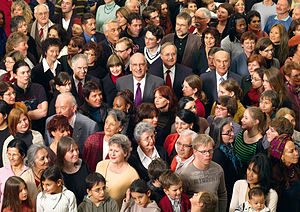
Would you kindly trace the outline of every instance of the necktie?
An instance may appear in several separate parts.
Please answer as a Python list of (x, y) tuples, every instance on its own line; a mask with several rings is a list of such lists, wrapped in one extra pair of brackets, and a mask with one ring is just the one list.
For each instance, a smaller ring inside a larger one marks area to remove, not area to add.
[(94, 42), (95, 42), (95, 40), (92, 36), (91, 41)]
[(78, 86), (78, 95), (81, 102), (83, 99), (82, 87), (82, 83), (83, 82), (79, 81)]
[(171, 79), (169, 72), (170, 74), (170, 70), (167, 70), (166, 74), (167, 72), (166, 77), (166, 85), (170, 87), (171, 88), (172, 88), (172, 84)]
[(42, 38), (43, 34), (43, 28), (41, 28), (40, 31), (39, 37)]
[(222, 76), (220, 79), (220, 83), (224, 81), (225, 80)]
[(137, 108), (142, 101), (142, 95), (140, 85), (142, 83), (137, 83), (137, 88), (135, 98), (135, 105)]

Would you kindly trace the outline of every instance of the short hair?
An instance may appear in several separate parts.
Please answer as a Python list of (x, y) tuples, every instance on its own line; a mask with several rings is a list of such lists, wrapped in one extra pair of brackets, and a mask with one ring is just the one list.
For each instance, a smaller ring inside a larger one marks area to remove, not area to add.
[(95, 55), (96, 61), (99, 59), (100, 55), (104, 54), (103, 53), (103, 49), (101, 45), (94, 42), (88, 42), (90, 43), (86, 43), (83, 47), (83, 52), (91, 50), (93, 50)]
[(15, 62), (22, 60), (24, 60), (24, 58), (22, 54), (19, 52), (21, 51), (15, 50), (12, 51), (7, 53), (4, 57), (6, 59), (7, 57), (11, 57)]
[(291, 136), (293, 135), (294, 129), (292, 123), (287, 119), (283, 117), (276, 117), (270, 121), (269, 126), (275, 129), (279, 135), (286, 134), (290, 135)]
[(214, 55), (216, 52), (224, 50), (222, 48), (218, 47), (214, 46), (216, 47), (213, 47), (209, 50), (208, 55)]
[(68, 42), (73, 41), (74, 43), (74, 45), (80, 49), (83, 49), (83, 47), (85, 43), (85, 39), (82, 37), (71, 37), (70, 41)]
[(87, 65), (89, 64), (88, 61), (88, 59), (86, 55), (82, 54), (76, 54), (73, 58), (72, 56), (71, 62), (72, 66), (76, 66), (74, 65), (76, 64), (78, 59), (84, 59), (86, 61)]
[(258, 17), (261, 21), (261, 16), (259, 12), (255, 10), (250, 10), (252, 11), (249, 11), (246, 15), (248, 22), (249, 25), (250, 23), (254, 17)]
[(9, 88), (13, 88), (12, 84), (11, 84), (8, 82), (4, 81), (0, 81), (0, 97), (4, 98), (3, 97), (4, 93), (7, 91), (8, 91)]
[(114, 135), (110, 138), (109, 143), (108, 141), (109, 146), (113, 144), (116, 144), (120, 146), (124, 153), (125, 155), (127, 152), (127, 156), (125, 158), (126, 162), (130, 156), (131, 150), (132, 150), (131, 143), (128, 138), (127, 136), (120, 134), (116, 134)]
[(152, 181), (157, 180), (158, 180), (162, 173), (168, 169), (169, 169), (167, 162), (160, 158), (155, 158), (157, 159), (152, 160), (148, 167), (148, 175), (149, 177)]
[(125, 44), (127, 49), (130, 49), (128, 48), (132, 49), (133, 47), (133, 43), (132, 39), (131, 39), (127, 37), (123, 37), (116, 41), (116, 44), (123, 43)]
[(145, 181), (141, 179), (137, 179), (135, 180), (131, 183), (131, 184), (129, 188), (130, 190), (130, 192), (136, 192), (144, 194), (148, 194), (147, 193), (150, 189)]
[(184, 136), (188, 136), (191, 137), (192, 141), (198, 134), (194, 131), (189, 129), (186, 129), (181, 132), (179, 138), (178, 139), (179, 141), (180, 137)]
[(22, 24), (24, 22), (27, 24), (25, 19), (24, 16), (15, 16), (11, 18), (10, 25), (10, 29), (12, 33), (15, 32), (17, 32), (20, 24)]
[(216, 47), (220, 46), (221, 38), (221, 36), (218, 30), (214, 27), (209, 27), (205, 29), (202, 34), (202, 45), (205, 45), (204, 38), (205, 40), (205, 35), (207, 34), (211, 34), (215, 39), (215, 43), (214, 47)]
[(210, 128), (209, 135), (215, 142), (215, 144), (214, 149), (215, 149), (219, 148), (221, 144), (223, 144), (222, 134), (223, 128), (226, 125), (232, 123), (232, 119), (229, 117), (225, 118), (218, 118), (214, 119), (212, 123), (211, 124)]
[(232, 98), (234, 97), (228, 96), (220, 96), (216, 101), (216, 105), (221, 105), (227, 108), (228, 113), (233, 117), (234, 117), (234, 116), (237, 111), (238, 107), (236, 99)]
[(59, 74), (54, 77), (54, 81), (55, 85), (61, 86), (65, 85), (66, 82), (71, 81), (71, 76), (66, 72), (60, 72)]
[[(293, 19), (289, 27), (288, 32), (288, 36), (290, 40), (293, 36), (295, 36), (294, 32), (300, 24), (300, 19), (295, 19), (294, 21)], [(298, 5), (298, 9), (300, 7), (300, 3), (295, 4)], [(298, 46), (297, 44), (296, 47)], [(291, 50), (291, 47), (290, 48)]]
[(23, 160), (26, 156), (28, 152), (28, 148), (26, 143), (22, 140), (15, 138), (9, 142), (7, 146), (7, 151), (9, 147), (10, 148), (17, 148), (20, 154), (23, 158)]
[(49, 12), (49, 8), (47, 4), (38, 4), (38, 5), (34, 7), (34, 14), (37, 14), (37, 10), (41, 7), (45, 7), (47, 11), (48, 12)]
[(195, 12), (200, 11), (204, 12), (206, 18), (212, 18), (211, 13), (206, 7), (202, 7), (200, 8)]
[(81, 22), (83, 26), (84, 25), (88, 23), (86, 22), (90, 19), (96, 19), (94, 14), (90, 13), (84, 13), (81, 18)]
[(140, 122), (144, 119), (152, 118), (156, 116), (158, 116), (159, 111), (158, 110), (155, 106), (154, 103), (150, 103), (144, 102), (145, 103), (141, 103), (137, 108), (135, 118), (135, 123), (139, 123)]
[(19, 60), (21, 61), (18, 61), (14, 64), (13, 69), (13, 73), (16, 74), (17, 74), (17, 70), (22, 67), (24, 66), (29, 68), (30, 69), (29, 65), (23, 60)]
[[(51, 29), (52, 31), (52, 29), (56, 31), (60, 40), (62, 44), (62, 46), (67, 46), (70, 40), (70, 38), (66, 30), (59, 24), (56, 24), (52, 25), (50, 28), (49, 26), (48, 32), (50, 32)], [(49, 33), (48, 34), (49, 37)]]
[(263, 76), (264, 74), (265, 68), (256, 68), (254, 71), (255, 74), (256, 72), (259, 76), (261, 80), (263, 80)]
[(10, 112), (8, 118), (8, 127), (11, 135), (16, 136), (17, 132), (17, 126), (20, 119), (21, 115), (25, 115), (23, 116), (27, 117), (29, 124), (29, 129), (31, 129), (31, 120), (27, 112), (20, 108), (13, 108)]
[(154, 12), (158, 12), (158, 11), (155, 7), (151, 6), (148, 6), (143, 10), (142, 15), (143, 19), (145, 20), (146, 19), (150, 20), (151, 16), (150, 18), (150, 14)]
[(177, 101), (178, 103), (177, 97), (173, 89), (168, 86), (165, 85), (163, 86), (156, 87), (153, 92), (154, 96), (156, 92), (159, 92), (160, 95), (165, 98), (169, 101), (169, 111), (174, 112), (176, 111), (177, 107)]
[(281, 108), (276, 112), (275, 118), (282, 117), (283, 117), (288, 114), (289, 115), (290, 115), (294, 118), (296, 118), (296, 114), (295, 113), (292, 109), (285, 107)]
[(61, 137), (58, 143), (57, 148), (57, 157), (55, 163), (60, 170), (62, 170), (64, 168), (65, 160), (64, 158), (66, 154), (71, 148), (73, 146), (77, 146), (78, 148), (78, 144), (77, 141), (73, 138), (68, 136), (65, 136)]
[(170, 42), (166, 42), (162, 44), (161, 47), (161, 53), (163, 56), (163, 50), (168, 46), (172, 45), (174, 48), (177, 55), (177, 48), (174, 43)]
[(213, 147), (215, 144), (215, 143), (213, 139), (208, 135), (204, 134), (198, 134), (192, 141), (192, 145), (194, 150), (196, 150), (200, 147), (198, 146), (208, 146), (210, 143)]
[(260, 68), (265, 67), (266, 67), (266, 62), (265, 58), (261, 55), (257, 54), (252, 54), (252, 56), (251, 54), (247, 60), (247, 64), (251, 63), (255, 61), (260, 65)]
[(192, 101), (193, 103), (195, 101), (192, 97), (188, 96), (183, 96), (178, 102), (178, 110), (184, 109), (184, 107), (185, 107), (187, 103)]
[(179, 175), (175, 172), (171, 170), (165, 170), (167, 171), (163, 172), (159, 178), (159, 182), (161, 183), (163, 188), (165, 189), (169, 189), (171, 186), (175, 186), (180, 184), (181, 182), (182, 184), (182, 181)]
[(234, 98), (238, 99), (237, 100), (241, 99), (242, 95), (242, 90), (239, 85), (236, 81), (237, 80), (231, 79), (233, 78), (228, 78), (228, 79), (221, 82), (220, 85), (221, 86), (227, 91), (232, 92), (234, 92)]
[(83, 97), (89, 99), (90, 95), (90, 93), (95, 91), (98, 90), (102, 92), (102, 89), (100, 83), (97, 82), (93, 80), (86, 82), (83, 87), (82, 94), (83, 92)]
[(109, 24), (114, 23), (118, 24), (118, 25), (120, 24), (116, 21), (118, 20), (113, 19), (109, 19), (105, 21), (102, 27), (103, 28), (103, 32), (105, 32), (109, 30), (108, 27)]
[(121, 57), (120, 56), (116, 54), (111, 54), (113, 55), (110, 55), (107, 61), (107, 68), (109, 71), (111, 67), (116, 66), (121, 66), (123, 71), (124, 69), (124, 64)]
[(142, 17), (137, 13), (133, 12), (129, 14), (127, 21), (129, 25), (131, 25), (133, 20), (138, 20), (143, 21)]
[(203, 203), (203, 208), (202, 206), (201, 211), (210, 212), (215, 212), (218, 204), (218, 199), (217, 195), (211, 192), (207, 191), (203, 191), (199, 199), (199, 202), (202, 203)]
[(28, 38), (28, 37), (21, 32), (15, 32), (11, 33), (7, 40), (6, 45), (6, 52), (10, 52), (14, 50), (15, 47), (19, 45), (19, 43), (24, 42), (26, 42), (27, 44)]
[(163, 38), (164, 34), (163, 29), (159, 26), (151, 25), (147, 27), (147, 31), (151, 32), (156, 38), (158, 40)]
[(133, 114), (131, 115), (135, 114), (136, 108), (134, 102), (134, 95), (129, 89), (125, 89), (120, 91), (116, 94), (116, 95), (114, 99), (117, 97), (118, 97), (122, 98), (125, 102), (125, 104), (129, 104), (130, 106), (130, 107), (127, 112), (129, 114)]
[[(6, 115), (8, 115), (9, 111), (9, 106), (4, 100), (0, 100), (0, 112), (4, 118)], [(6, 119), (7, 118), (3, 119), (6, 120)]]
[(42, 149), (44, 149), (48, 151), (46, 146), (44, 144), (38, 143), (34, 143), (36, 144), (32, 144), (29, 148), (27, 154), (27, 166), (31, 168), (33, 168), (35, 164), (37, 152)]
[(278, 108), (279, 104), (279, 97), (277, 92), (273, 90), (266, 90), (262, 93), (261, 94), (259, 98), (259, 101), (262, 101), (264, 99), (270, 100), (272, 104), (272, 108), (273, 106), (275, 110)]
[(261, 51), (265, 50), (268, 46), (272, 45), (273, 47), (273, 44), (269, 37), (264, 37), (260, 38), (257, 42), (255, 46), (255, 49), (254, 50), (256, 54), (260, 54), (259, 51)]
[(247, 31), (243, 33), (240, 39), (241, 44), (243, 44), (245, 40), (255, 40), (253, 41), (257, 42), (257, 37), (255, 33), (254, 35), (254, 33), (250, 31)]
[(248, 192), (248, 197), (250, 201), (253, 197), (254, 196), (261, 196), (265, 197), (265, 195), (263, 191), (260, 187), (252, 187), (254, 188), (250, 188)]
[[(56, 182), (59, 180), (63, 180), (63, 176), (60, 170), (57, 166), (54, 165), (49, 167), (44, 170), (41, 176), (41, 180), (40, 181), (42, 182), (46, 180), (50, 180)], [(42, 190), (44, 190), (43, 185), (43, 183), (41, 183), (42, 187)]]
[(142, 122), (138, 123), (135, 127), (134, 132), (134, 137), (137, 141), (141, 141), (141, 137), (143, 133), (148, 132), (154, 132), (155, 129), (154, 128), (150, 123), (146, 122)]
[(85, 179), (86, 189), (90, 190), (94, 187), (93, 186), (97, 185), (101, 182), (105, 185), (106, 185), (106, 181), (104, 177), (100, 173), (94, 172), (95, 173), (90, 173)]
[(176, 20), (179, 18), (186, 20), (187, 20), (188, 24), (188, 26), (190, 26), (192, 22), (192, 18), (191, 17), (188, 13), (184, 12), (180, 12), (176, 17)]
[(193, 123), (192, 131), (193, 130), (195, 132), (199, 132), (200, 128), (199, 123), (199, 118), (196, 114), (189, 110), (185, 109), (180, 109), (182, 110), (177, 111), (176, 116), (183, 121), (189, 124)]
[(300, 71), (300, 67), (299, 63), (293, 61), (289, 61), (291, 62), (288, 62), (285, 64), (283, 69), (284, 75), (291, 77), (292, 70), (295, 70), (293, 69)]
[(71, 127), (69, 124), (67, 117), (66, 117), (62, 115), (56, 115), (48, 122), (47, 127), (47, 128), (49, 135), (49, 136), (53, 138), (53, 136), (51, 132), (54, 132), (58, 130), (69, 131), (70, 131)]
[(218, 10), (220, 7), (225, 9), (226, 10), (227, 10), (229, 18), (234, 12), (234, 9), (232, 5), (231, 4), (226, 2), (227, 3), (223, 3), (218, 6)]
[(109, 115), (113, 116), (114, 120), (119, 122), (119, 127), (124, 126), (127, 122), (126, 118), (127, 118), (125, 113), (122, 111), (115, 109), (111, 109), (108, 111), (107, 118)]
[(46, 40), (42, 41), (42, 53), (43, 57), (46, 57), (46, 54), (48, 50), (51, 46), (57, 46), (59, 48), (59, 52), (61, 50), (62, 44), (60, 40), (56, 38), (47, 38)]
[(127, 20), (130, 13), (131, 13), (127, 7), (121, 7), (116, 11), (116, 15), (117, 13), (121, 13), (122, 16)]

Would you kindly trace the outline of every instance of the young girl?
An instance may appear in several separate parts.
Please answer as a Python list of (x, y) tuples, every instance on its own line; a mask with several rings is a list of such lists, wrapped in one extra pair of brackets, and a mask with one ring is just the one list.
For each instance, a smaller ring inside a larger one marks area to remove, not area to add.
[(234, 147), (236, 154), (241, 160), (244, 172), (245, 173), (248, 162), (251, 157), (256, 154), (260, 152), (264, 152), (264, 149), (262, 145), (263, 135), (265, 131), (266, 123), (266, 117), (259, 107), (250, 107), (245, 110), (244, 115), (241, 121), (242, 123), (242, 129), (237, 136), (234, 143)]
[[(236, 99), (238, 106), (237, 112), (235, 114), (233, 118), (233, 119), (236, 123), (240, 123), (244, 113), (245, 109), (241, 102), (240, 103), (240, 99), (242, 96), (242, 90), (238, 84), (234, 79), (230, 78), (220, 83), (218, 97), (223, 96), (230, 96)], [(211, 111), (211, 115), (215, 115), (215, 109), (216, 103), (214, 103), (214, 104)]]
[(61, 173), (58, 167), (54, 166), (46, 168), (41, 177), (42, 187), (43, 191), (38, 194), (37, 199), (36, 206), (38, 212), (46, 211), (69, 212), (73, 212), (71, 211), (77, 212), (77, 208), (76, 199), (74, 193), (67, 189), (63, 185), (63, 178)]
[[(126, 193), (126, 197), (123, 201), (122, 206), (120, 212), (159, 212), (161, 211), (155, 201), (150, 200), (151, 191), (147, 185), (146, 182), (140, 179), (136, 179), (130, 186)], [(131, 200), (130, 196), (131, 196), (134, 201)]]
[(28, 196), (28, 192), (26, 184), (22, 178), (16, 176), (12, 176), (6, 181), (5, 186), (3, 198), (2, 207), (1, 211), (4, 212), (33, 212), (34, 210), (34, 206), (33, 208), (32, 202)]
[(249, 106), (258, 106), (259, 97), (264, 90), (263, 84), (263, 80), (264, 68), (258, 68), (254, 70), (252, 75), (251, 78), (252, 89), (245, 95), (244, 100), (244, 105)]

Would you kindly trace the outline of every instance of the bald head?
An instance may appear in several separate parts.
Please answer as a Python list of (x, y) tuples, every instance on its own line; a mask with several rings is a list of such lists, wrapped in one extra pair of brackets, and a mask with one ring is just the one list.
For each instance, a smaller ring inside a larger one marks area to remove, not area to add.
[(230, 65), (230, 58), (229, 53), (223, 50), (216, 52), (214, 56), (214, 64), (216, 68), (216, 72), (221, 76), (225, 75), (228, 71), (228, 69)]
[(130, 70), (132, 73), (134, 77), (137, 81), (140, 81), (145, 77), (147, 69), (147, 62), (143, 54), (141, 53), (135, 53), (135, 54), (131, 56), (130, 61)]

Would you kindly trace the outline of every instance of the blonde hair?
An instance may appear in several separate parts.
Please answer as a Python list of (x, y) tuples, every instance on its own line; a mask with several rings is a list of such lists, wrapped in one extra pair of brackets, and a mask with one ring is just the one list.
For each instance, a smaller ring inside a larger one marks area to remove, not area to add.
[(11, 33), (7, 40), (6, 45), (6, 52), (10, 52), (14, 50), (15, 47), (19, 45), (19, 43), (23, 42), (24, 41), (28, 42), (28, 37), (21, 32), (14, 32), (12, 33)]
[(11, 8), (11, 17), (14, 17), (14, 11), (18, 5), (19, 6), (23, 9), (23, 15), (27, 24), (30, 24), (31, 23), (33, 18), (32, 11), (28, 4), (23, 0), (17, 0), (13, 2)]

